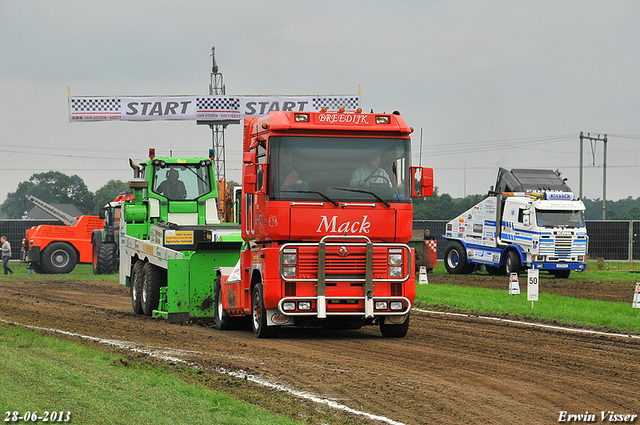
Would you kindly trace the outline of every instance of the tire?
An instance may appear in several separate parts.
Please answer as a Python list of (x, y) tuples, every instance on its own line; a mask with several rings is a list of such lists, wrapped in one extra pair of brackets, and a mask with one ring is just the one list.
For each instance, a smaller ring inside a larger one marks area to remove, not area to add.
[(252, 289), (251, 303), (252, 311), (252, 327), (254, 334), (257, 338), (268, 338), (275, 337), (279, 330), (279, 326), (267, 326), (267, 321), (266, 312), (263, 299), (263, 287), (261, 282), (258, 282)]
[(460, 242), (450, 243), (445, 252), (445, 266), (449, 274), (469, 274), (475, 269), (475, 265), (467, 262), (466, 250)]
[(142, 288), (141, 295), (142, 293), (141, 301), (143, 313), (147, 316), (151, 316), (154, 310), (158, 309), (160, 297), (160, 289), (162, 286), (166, 286), (163, 277), (162, 269), (150, 263), (146, 262), (143, 267), (142, 274)]
[(522, 268), (520, 261), (520, 257), (516, 251), (510, 250), (507, 254), (505, 262), (505, 271), (508, 276), (512, 273), (516, 273), (518, 274), (521, 272)]
[(558, 278), (565, 279), (569, 277), (571, 272), (570, 270), (554, 270), (556, 271), (551, 271), (551, 274), (556, 278)]
[(102, 244), (102, 230), (98, 229), (94, 229), (91, 236), (92, 248), (92, 258), (93, 274), (96, 275), (100, 274), (99, 268), (99, 264), (98, 253)]
[(410, 312), (402, 324), (384, 324), (383, 318), (380, 322), (380, 330), (383, 337), (388, 338), (401, 338), (405, 337), (408, 331), (410, 319)]
[(92, 243), (92, 260), (93, 274), (96, 275), (100, 274), (100, 271), (98, 253), (99, 249), (98, 242), (94, 239)]
[(504, 272), (500, 267), (494, 266), (490, 266), (489, 265), (485, 266), (486, 269), (488, 274), (492, 276), (497, 276), (504, 273)]
[(72, 246), (64, 242), (52, 242), (44, 250), (41, 256), (41, 265), (44, 273), (53, 274), (65, 274), (71, 272), (75, 267), (77, 263), (77, 255)]
[(135, 313), (139, 315), (144, 314), (142, 307), (142, 293), (143, 273), (144, 261), (138, 260), (133, 264), (130, 280), (130, 293), (132, 304), (133, 309)]
[(97, 257), (97, 262), (98, 274), (113, 274), (117, 272), (119, 265), (115, 258), (116, 248), (115, 244), (109, 243), (103, 243), (98, 250)]
[(39, 263), (31, 263), (31, 268), (35, 273), (40, 274), (45, 274), (45, 271), (44, 271)]
[(222, 300), (222, 296), (221, 283), (220, 276), (216, 280), (214, 291), (214, 303), (215, 307), (214, 318), (214, 327), (219, 330), (228, 330), (234, 328), (234, 321), (223, 308)]

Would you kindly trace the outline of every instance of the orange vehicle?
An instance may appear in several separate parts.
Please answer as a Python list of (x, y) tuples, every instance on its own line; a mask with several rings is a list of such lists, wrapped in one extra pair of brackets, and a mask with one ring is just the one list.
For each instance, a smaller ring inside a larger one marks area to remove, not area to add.
[(92, 263), (92, 248), (91, 237), (93, 229), (102, 229), (105, 221), (97, 216), (84, 215), (79, 217), (73, 217), (31, 195), (26, 195), (27, 199), (45, 211), (63, 222), (67, 226), (49, 225), (40, 225), (32, 227), (26, 230), (23, 242), (23, 257), (22, 261), (30, 263), (30, 268), (38, 273), (51, 274), (63, 274), (71, 272), (75, 267), (77, 263)]

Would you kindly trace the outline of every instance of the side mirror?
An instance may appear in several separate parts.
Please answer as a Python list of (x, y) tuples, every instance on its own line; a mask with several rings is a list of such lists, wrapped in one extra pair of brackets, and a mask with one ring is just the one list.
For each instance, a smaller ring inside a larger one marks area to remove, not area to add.
[(256, 152), (254, 151), (250, 151), (252, 152), (244, 152), (243, 157), (243, 163), (246, 164), (255, 164), (256, 162)]
[(433, 169), (426, 167), (417, 167), (411, 166), (411, 183), (412, 181), (411, 194), (412, 198), (424, 197), (433, 196), (433, 183), (434, 185)]
[(244, 175), (243, 188), (246, 193), (250, 194), (254, 194), (256, 189), (256, 185), (257, 177), (256, 168), (255, 164), (249, 164), (245, 163), (244, 170)]

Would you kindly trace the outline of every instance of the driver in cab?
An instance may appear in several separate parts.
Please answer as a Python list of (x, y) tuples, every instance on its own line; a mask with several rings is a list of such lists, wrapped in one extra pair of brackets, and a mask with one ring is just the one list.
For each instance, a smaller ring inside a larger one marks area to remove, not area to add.
[(182, 199), (186, 198), (186, 189), (184, 183), (178, 179), (179, 175), (178, 171), (174, 169), (171, 169), (166, 172), (167, 179), (160, 184), (157, 189), (156, 192), (163, 195), (169, 199)]
[(350, 182), (350, 186), (371, 186), (371, 183), (377, 183), (391, 185), (390, 179), (387, 173), (384, 169), (379, 167), (380, 163), (380, 155), (376, 154), (371, 157), (361, 166), (354, 171)]

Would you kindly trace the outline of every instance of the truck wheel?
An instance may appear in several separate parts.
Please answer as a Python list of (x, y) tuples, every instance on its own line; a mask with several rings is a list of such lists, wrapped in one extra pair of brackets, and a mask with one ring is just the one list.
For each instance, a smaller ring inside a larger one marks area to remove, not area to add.
[(99, 268), (98, 250), (99, 250), (97, 242), (94, 240), (92, 243), (92, 258), (93, 274), (96, 275), (100, 274)]
[(383, 318), (381, 318), (380, 323), (380, 330), (383, 337), (390, 338), (401, 338), (405, 337), (408, 331), (410, 319), (410, 314), (407, 314), (405, 321), (401, 324), (385, 324)]
[(223, 308), (222, 300), (222, 296), (221, 283), (219, 276), (216, 281), (214, 292), (214, 302), (215, 306), (214, 319), (214, 327), (219, 330), (227, 330), (233, 328), (233, 320)]
[(54, 274), (64, 274), (69, 273), (74, 269), (77, 262), (77, 256), (75, 251), (69, 244), (62, 242), (53, 242), (46, 247), (41, 256), (41, 265), (45, 273)]
[(143, 314), (144, 312), (142, 308), (142, 301), (141, 303), (142, 295), (143, 271), (144, 261), (138, 260), (133, 264), (130, 280), (130, 292), (132, 304), (133, 309), (136, 314)]
[(39, 263), (31, 263), (31, 268), (35, 273), (40, 274), (45, 274), (45, 271), (44, 271)]
[(119, 265), (115, 258), (116, 247), (115, 244), (109, 243), (103, 243), (98, 250), (97, 255), (98, 261), (97, 259), (98, 274), (113, 274), (117, 272)]
[(505, 270), (508, 277), (512, 273), (519, 273), (521, 270), (520, 258), (516, 251), (511, 250), (507, 254), (505, 262)]
[(252, 308), (252, 326), (254, 334), (257, 338), (268, 338), (276, 336), (280, 328), (276, 326), (267, 326), (266, 311), (264, 307), (263, 296), (263, 287), (261, 282), (258, 282), (252, 290), (252, 300), (251, 304)]
[(570, 270), (554, 270), (556, 271), (551, 271), (551, 274), (556, 278), (560, 278), (565, 279), (569, 277), (571, 272)]
[(496, 266), (492, 266), (486, 265), (485, 267), (488, 274), (492, 276), (497, 276), (503, 273), (504, 273), (502, 269), (501, 268)]
[(102, 244), (102, 231), (99, 229), (94, 229), (92, 232), (91, 243), (92, 241), (92, 256), (93, 274), (96, 275), (100, 274), (100, 270), (99, 263), (98, 253)]
[(462, 244), (457, 242), (449, 245), (445, 252), (445, 266), (449, 274), (470, 274), (475, 268), (474, 264), (467, 263), (467, 258), (466, 251)]
[(158, 308), (160, 296), (160, 287), (164, 286), (162, 276), (161, 269), (150, 263), (146, 262), (143, 267), (142, 276), (142, 293), (141, 302), (143, 311), (146, 316), (151, 316), (154, 310)]

